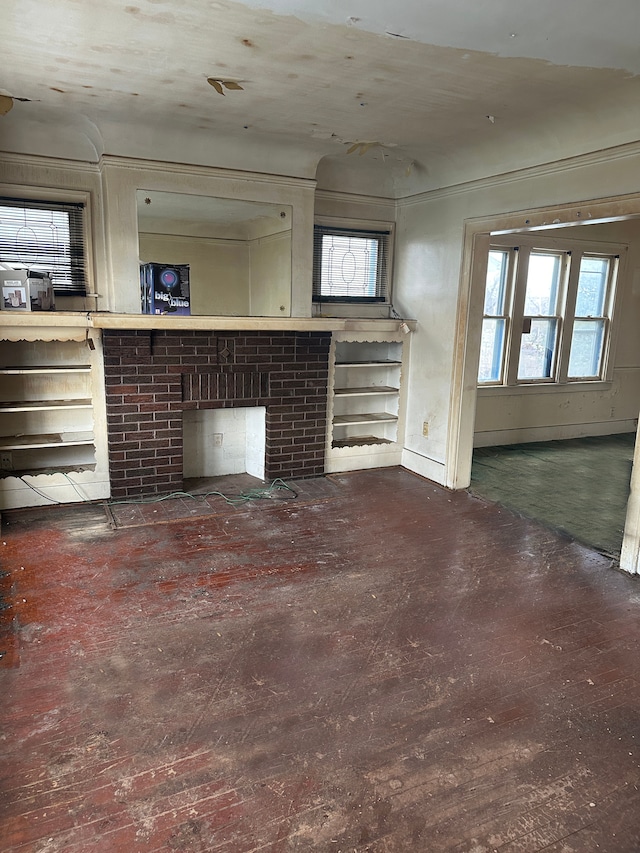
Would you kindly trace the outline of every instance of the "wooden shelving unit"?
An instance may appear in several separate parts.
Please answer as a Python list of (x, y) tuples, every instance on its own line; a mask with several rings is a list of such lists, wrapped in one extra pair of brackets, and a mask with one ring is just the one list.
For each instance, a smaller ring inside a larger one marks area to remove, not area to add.
[[(377, 445), (395, 442), (398, 416), (398, 402), (400, 390), (401, 344), (344, 341), (336, 343), (334, 371), (332, 438), (332, 447)], [(389, 350), (398, 354), (397, 358), (389, 357)]]
[(334, 341), (330, 403), (331, 428), (327, 451), (327, 471), (347, 470), (351, 467), (373, 467), (380, 464), (396, 464), (401, 449), (398, 432), (402, 406), (402, 388), (403, 342), (397, 339), (365, 340), (342, 339), (336, 334)]
[(95, 469), (95, 446), (91, 370), (89, 349), (83, 341), (0, 341), (0, 478), (21, 477), (33, 474), (85, 471)]

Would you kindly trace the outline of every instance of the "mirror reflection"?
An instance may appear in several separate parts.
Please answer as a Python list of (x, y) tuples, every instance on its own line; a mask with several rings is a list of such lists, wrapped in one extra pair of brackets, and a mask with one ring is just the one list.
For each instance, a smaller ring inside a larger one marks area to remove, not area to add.
[(189, 265), (191, 315), (270, 316), (291, 316), (291, 227), (292, 215), (291, 206), (175, 193), (137, 190), (139, 255), (140, 263)]

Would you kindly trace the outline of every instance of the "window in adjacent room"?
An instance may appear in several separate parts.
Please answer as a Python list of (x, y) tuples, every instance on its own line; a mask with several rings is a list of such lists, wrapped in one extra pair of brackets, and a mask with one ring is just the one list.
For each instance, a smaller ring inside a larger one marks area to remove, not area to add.
[(33, 270), (50, 274), (55, 292), (60, 295), (86, 295), (85, 243), (84, 238), (84, 203), (56, 202), (0, 197), (0, 262), (13, 268)]
[(568, 368), (568, 378), (595, 377), (601, 375), (606, 340), (609, 329), (608, 302), (610, 301), (612, 285), (612, 268), (617, 261), (614, 257), (591, 255), (584, 255), (581, 260), (571, 341), (571, 351)]
[(524, 299), (524, 309), (519, 350), (517, 380), (526, 381), (548, 380), (554, 378), (558, 345), (558, 334), (561, 317), (561, 277), (564, 270), (564, 262), (567, 254), (533, 251), (529, 254)]
[(507, 237), (491, 246), (488, 257), (478, 380), (480, 385), (509, 386), (531, 384), (602, 380), (606, 377), (615, 287), (621, 251), (625, 248), (575, 242), (563, 245), (559, 239), (518, 238), (518, 245), (506, 245)]
[(515, 250), (493, 249), (489, 251), (486, 282), (479, 376), (479, 382), (497, 383), (502, 381), (502, 374), (504, 363), (504, 351), (509, 327), (510, 281), (510, 268), (514, 262)]
[(388, 283), (390, 260), (390, 231), (364, 230), (315, 225), (314, 230), (313, 298), (316, 302), (349, 302), (376, 303), (388, 301)]

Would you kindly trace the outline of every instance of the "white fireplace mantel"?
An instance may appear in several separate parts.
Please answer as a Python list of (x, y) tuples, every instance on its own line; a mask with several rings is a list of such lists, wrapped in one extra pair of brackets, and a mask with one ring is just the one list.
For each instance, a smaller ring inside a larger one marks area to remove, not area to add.
[(49, 339), (65, 339), (70, 335), (74, 338), (92, 329), (143, 330), (280, 331), (313, 332), (361, 332), (384, 333), (413, 330), (417, 324), (411, 320), (334, 318), (336, 317), (248, 317), (226, 316), (183, 316), (116, 314), (99, 312), (32, 312), (0, 311), (0, 339), (36, 339), (44, 336)]

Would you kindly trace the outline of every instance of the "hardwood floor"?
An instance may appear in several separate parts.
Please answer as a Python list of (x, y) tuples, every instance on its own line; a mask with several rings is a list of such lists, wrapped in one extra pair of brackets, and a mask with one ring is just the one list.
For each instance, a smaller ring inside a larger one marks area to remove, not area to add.
[(0, 679), (2, 714), (0, 810), (2, 853), (157, 853), (161, 851), (271, 851), (515, 853), (520, 851), (636, 853), (640, 847), (640, 586), (611, 567), (610, 559), (464, 492), (450, 493), (398, 467), (295, 482), (295, 499), (233, 503), (175, 504), (111, 508), (121, 523), (115, 529), (101, 504), (5, 512), (0, 551), (4, 571)]

